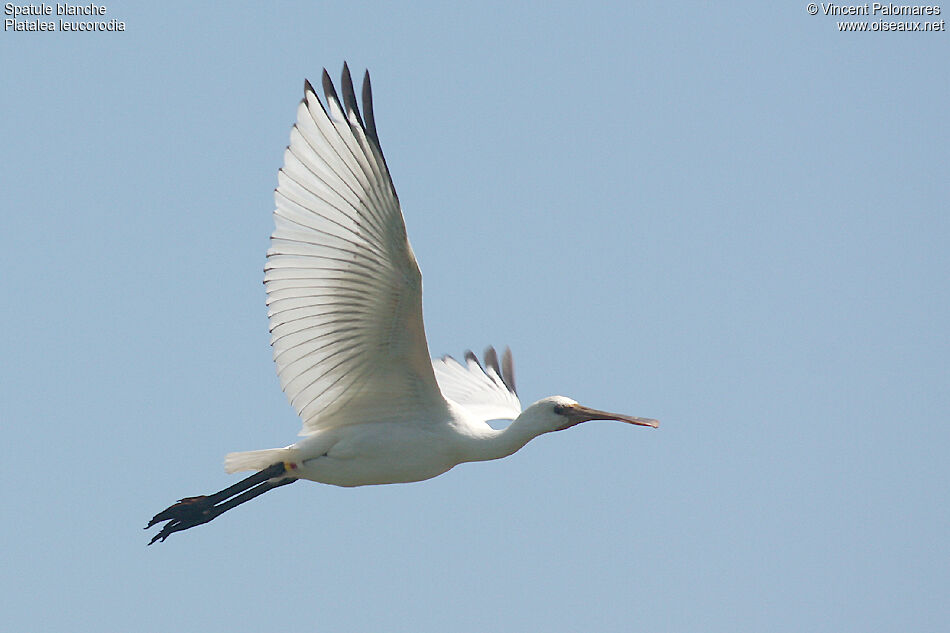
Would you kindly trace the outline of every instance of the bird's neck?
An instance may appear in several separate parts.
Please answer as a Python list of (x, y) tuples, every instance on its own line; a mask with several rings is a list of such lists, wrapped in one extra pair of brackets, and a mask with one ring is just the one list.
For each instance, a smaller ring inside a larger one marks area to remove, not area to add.
[(546, 431), (537, 427), (532, 421), (519, 417), (504, 429), (496, 430), (483, 423), (479, 426), (468, 430), (463, 446), (463, 461), (482, 461), (498, 459), (508, 456), (519, 450), (532, 439)]

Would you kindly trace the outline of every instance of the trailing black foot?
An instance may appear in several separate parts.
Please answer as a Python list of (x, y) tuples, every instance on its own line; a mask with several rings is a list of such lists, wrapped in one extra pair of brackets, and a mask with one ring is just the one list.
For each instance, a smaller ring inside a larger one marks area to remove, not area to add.
[(283, 463), (277, 463), (213, 495), (202, 495), (184, 498), (155, 515), (149, 522), (145, 529), (166, 521), (160, 532), (151, 539), (150, 545), (157, 541), (163, 541), (173, 533), (184, 530), (209, 522), (221, 514), (274, 488), (294, 482), (297, 478), (279, 478), (287, 471)]
[(163, 541), (172, 533), (190, 528), (210, 521), (221, 513), (213, 512), (215, 508), (211, 496), (202, 495), (183, 499), (154, 516), (146, 527), (146, 529), (164, 521), (169, 521), (158, 534), (153, 537), (149, 543), (149, 546), (158, 540)]

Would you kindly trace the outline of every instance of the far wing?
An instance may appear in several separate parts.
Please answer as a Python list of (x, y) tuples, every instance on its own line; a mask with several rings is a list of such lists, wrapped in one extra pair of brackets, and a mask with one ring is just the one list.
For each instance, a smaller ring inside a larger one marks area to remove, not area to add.
[(505, 419), (514, 419), (521, 413), (522, 407), (515, 390), (512, 354), (506, 347), (500, 366), (494, 348), (490, 347), (485, 350), (483, 367), (471, 351), (465, 353), (465, 364), (460, 363), (450, 356), (432, 360), (436, 378), (444, 396), (448, 399), (460, 405), (482, 420)]
[(430, 364), (422, 317), (421, 275), (406, 234), (404, 221), (376, 133), (368, 72), (363, 83), (363, 121), (358, 108), (348, 68), (344, 64), (342, 105), (325, 69), (323, 75), (326, 109), (308, 81), (278, 179), (274, 217), (276, 226), (267, 256), (265, 279), (274, 357), (282, 388), (303, 421), (303, 434), (346, 424), (388, 419), (437, 418), (447, 409)]

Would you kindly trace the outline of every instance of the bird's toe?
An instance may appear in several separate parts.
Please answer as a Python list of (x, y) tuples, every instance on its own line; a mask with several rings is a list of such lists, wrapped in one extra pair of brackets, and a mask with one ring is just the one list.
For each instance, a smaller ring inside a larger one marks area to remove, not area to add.
[(209, 496), (202, 495), (192, 497), (187, 497), (180, 500), (154, 516), (149, 522), (145, 529), (149, 528), (164, 521), (170, 521), (174, 520), (181, 521), (188, 520), (200, 515), (213, 505), (212, 501)]

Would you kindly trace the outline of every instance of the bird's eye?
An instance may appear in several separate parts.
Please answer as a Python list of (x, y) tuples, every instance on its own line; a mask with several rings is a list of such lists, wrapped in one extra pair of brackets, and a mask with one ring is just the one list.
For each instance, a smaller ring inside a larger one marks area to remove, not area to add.
[(566, 411), (566, 407), (563, 405), (558, 404), (554, 406), (553, 410), (556, 415), (563, 415)]

